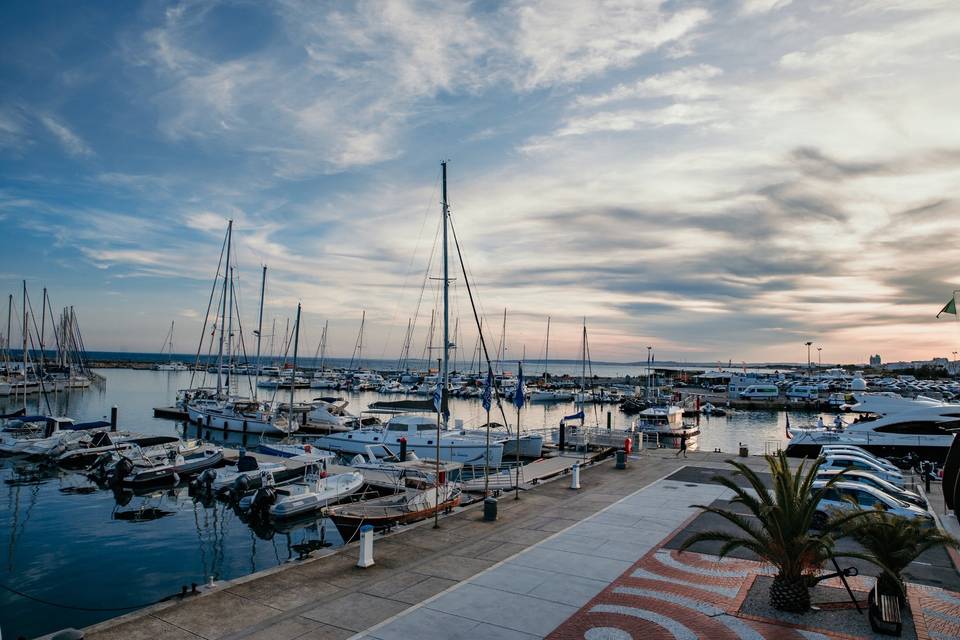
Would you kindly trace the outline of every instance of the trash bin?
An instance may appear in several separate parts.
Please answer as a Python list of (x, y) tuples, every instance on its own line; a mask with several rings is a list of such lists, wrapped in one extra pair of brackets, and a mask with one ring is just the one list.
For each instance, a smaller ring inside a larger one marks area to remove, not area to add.
[(626, 468), (626, 451), (621, 449), (616, 451), (616, 463), (615, 468), (621, 470)]
[(739, 447), (739, 456), (742, 457), (746, 458), (749, 454), (747, 445), (745, 445), (741, 443)]
[(498, 516), (498, 503), (497, 499), (491, 496), (484, 499), (483, 510), (483, 521), (496, 521)]

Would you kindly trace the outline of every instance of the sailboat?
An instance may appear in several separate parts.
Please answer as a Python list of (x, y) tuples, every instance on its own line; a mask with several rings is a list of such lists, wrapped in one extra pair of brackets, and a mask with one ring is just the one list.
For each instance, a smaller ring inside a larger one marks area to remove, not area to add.
[[(396, 415), (385, 424), (360, 428), (349, 432), (333, 433), (318, 438), (315, 443), (319, 446), (331, 450), (354, 454), (363, 454), (371, 447), (386, 446), (399, 451), (401, 440), (405, 441), (406, 449), (421, 458), (432, 457), (438, 460), (478, 465), (482, 464), (487, 454), (486, 443), (478, 437), (448, 430), (449, 415), (444, 411), (441, 418), (415, 415)], [(436, 385), (432, 387), (431, 392), (440, 392), (434, 404), (438, 409), (445, 406), (449, 386), (450, 332), (449, 313), (448, 216), (446, 166), (445, 161), (442, 165), (443, 175), (443, 199), (442, 214), (443, 246), (443, 338), (441, 369)], [(490, 465), (499, 466), (503, 452), (503, 444), (493, 442), (490, 446)], [(358, 346), (362, 343), (358, 337)]]
[(168, 356), (168, 361), (154, 365), (154, 370), (161, 371), (185, 371), (189, 369), (184, 363), (173, 360), (173, 348), (174, 322), (173, 320), (164, 343), (164, 348), (161, 353), (167, 352)]
[(547, 328), (544, 367), (542, 386), (530, 394), (530, 402), (567, 402), (574, 399), (571, 392), (560, 389), (550, 387), (548, 381), (547, 369), (549, 361), (550, 316), (547, 320)]
[[(240, 397), (230, 393), (232, 375), (232, 347), (234, 302), (231, 260), (233, 220), (228, 225), (224, 242), (226, 259), (222, 284), (221, 303), (218, 313), (220, 322), (216, 372), (217, 376), (217, 385), (215, 389), (207, 388), (190, 389), (182, 393), (182, 401), (186, 408), (190, 421), (208, 427), (230, 431), (261, 434), (285, 435), (298, 430), (297, 420), (279, 414), (277, 410), (268, 403), (260, 401), (255, 395), (251, 398)], [(262, 283), (260, 305), (262, 311), (264, 287)], [(219, 271), (214, 286), (220, 287)], [(258, 328), (257, 337), (259, 355), (260, 332)], [(262, 278), (265, 283), (266, 272), (264, 268)], [(206, 323), (202, 335), (206, 334)], [(293, 391), (291, 387), (291, 408)], [(298, 328), (299, 332), (299, 313), (298, 309)]]

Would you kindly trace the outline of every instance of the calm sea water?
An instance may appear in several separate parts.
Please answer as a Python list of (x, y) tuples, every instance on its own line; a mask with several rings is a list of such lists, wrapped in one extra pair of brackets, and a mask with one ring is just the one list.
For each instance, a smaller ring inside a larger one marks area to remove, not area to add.
[[(0, 461), (0, 542), (0, 584), (53, 604), (43, 604), (0, 588), (0, 628), (5, 638), (31, 637), (69, 626), (80, 627), (128, 612), (125, 608), (150, 603), (179, 591), (181, 586), (213, 579), (231, 579), (277, 565), (297, 555), (290, 546), (322, 536), (334, 544), (341, 543), (333, 525), (317, 518), (278, 529), (254, 530), (225, 504), (196, 502), (184, 488), (152, 492), (146, 495), (118, 494), (97, 488), (82, 475), (5, 458)], [(172, 405), (177, 390), (188, 385), (191, 373), (124, 370), (98, 370), (108, 379), (105, 389), (78, 390), (51, 396), (49, 410), (44, 401), (30, 400), (29, 412), (51, 413), (86, 420), (109, 416), (111, 405), (119, 408), (120, 428), (155, 434), (183, 434), (183, 424), (152, 417), (152, 407)], [(700, 449), (734, 452), (741, 441), (757, 453), (784, 441), (784, 413), (746, 411), (701, 421)], [(522, 415), (523, 428), (551, 427), (576, 410), (569, 404), (527, 406)], [(451, 414), (469, 426), (484, 423), (483, 411), (478, 400), (451, 399)], [(335, 393), (351, 402), (349, 408), (356, 413), (375, 400), (400, 398), (368, 394)], [(605, 410), (588, 411), (587, 423), (606, 424)], [(331, 394), (325, 390), (297, 390), (297, 400)], [(791, 424), (800, 425), (816, 419), (809, 414), (791, 414)], [(614, 425), (626, 425), (629, 418), (612, 407)], [(0, 412), (18, 408), (13, 402), (0, 400)], [(241, 446), (240, 436), (232, 434), (226, 446)], [(507, 406), (508, 422), (515, 423), (515, 410)], [(214, 441), (224, 436), (213, 431)], [(240, 377), (242, 391), (247, 378)], [(187, 435), (196, 436), (195, 426)]]

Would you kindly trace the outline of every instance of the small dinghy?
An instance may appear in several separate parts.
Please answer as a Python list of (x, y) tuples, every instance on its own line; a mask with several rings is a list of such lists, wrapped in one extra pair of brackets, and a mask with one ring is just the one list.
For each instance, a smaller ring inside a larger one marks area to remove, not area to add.
[(359, 490), (364, 485), (363, 474), (356, 472), (328, 475), (325, 463), (314, 463), (307, 466), (302, 480), (279, 485), (273, 484), (273, 475), (266, 471), (261, 477), (261, 488), (249, 498), (244, 498), (240, 504), (241, 509), (249, 508), (255, 514), (280, 519), (288, 518), (313, 512), (345, 499)]
[(460, 503), (461, 495), (460, 483), (446, 482), (446, 475), (441, 471), (439, 483), (433, 480), (434, 476), (418, 472), (409, 474), (405, 479), (403, 492), (396, 494), (359, 502), (328, 507), (324, 514), (334, 522), (346, 542), (353, 539), (362, 525), (370, 525), (379, 530), (388, 529), (394, 526), (419, 521), (433, 516), (438, 512), (448, 511)]

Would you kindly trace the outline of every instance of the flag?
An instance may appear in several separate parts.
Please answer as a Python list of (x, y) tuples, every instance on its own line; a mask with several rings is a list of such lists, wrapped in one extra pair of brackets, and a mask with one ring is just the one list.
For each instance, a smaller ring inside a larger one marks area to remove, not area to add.
[(437, 413), (442, 413), (443, 399), (443, 390), (442, 383), (438, 383), (435, 388), (433, 395), (433, 404)]
[(525, 402), (524, 387), (524, 383), (522, 369), (522, 364), (518, 364), (518, 376), (516, 389), (514, 399), (514, 404), (518, 410), (522, 408)]
[(563, 416), (562, 422), (569, 420), (582, 420), (586, 417), (582, 410), (577, 413), (567, 416)]
[(488, 373), (481, 399), (482, 407), (488, 412), (491, 410), (493, 381), (492, 376), (492, 370), (488, 368)]
[(941, 314), (946, 313), (951, 314), (957, 316), (956, 303), (956, 298), (955, 296), (948, 301), (937, 315), (937, 318), (939, 318)]

